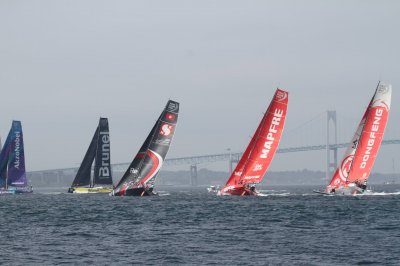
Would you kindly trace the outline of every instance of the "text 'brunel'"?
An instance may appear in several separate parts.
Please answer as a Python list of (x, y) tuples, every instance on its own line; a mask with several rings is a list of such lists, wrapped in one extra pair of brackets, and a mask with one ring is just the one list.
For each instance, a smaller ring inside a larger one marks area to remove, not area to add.
[(99, 169), (99, 177), (109, 177), (110, 175), (110, 149), (110, 140), (108, 132), (100, 132), (100, 136), (102, 144), (101, 164), (101, 166)]
[(270, 125), (266, 140), (264, 144), (260, 158), (266, 159), (272, 147), (273, 141), (274, 143), (276, 133), (278, 132), (278, 128), (280, 124), (284, 111), (279, 109), (275, 109), (273, 118), (272, 119), (271, 125)]

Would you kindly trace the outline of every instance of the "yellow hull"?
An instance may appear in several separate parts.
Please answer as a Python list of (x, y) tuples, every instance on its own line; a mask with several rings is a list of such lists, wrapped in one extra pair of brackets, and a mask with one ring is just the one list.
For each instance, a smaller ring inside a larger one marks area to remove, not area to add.
[(96, 193), (108, 193), (112, 192), (113, 189), (112, 188), (104, 187), (84, 188), (86, 187), (78, 187), (73, 189), (73, 193), (81, 194)]

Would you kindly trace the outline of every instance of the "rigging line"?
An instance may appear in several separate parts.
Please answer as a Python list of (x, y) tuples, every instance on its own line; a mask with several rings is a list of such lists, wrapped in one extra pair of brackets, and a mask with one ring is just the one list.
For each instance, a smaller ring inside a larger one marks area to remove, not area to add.
[(285, 132), (286, 135), (289, 134), (293, 133), (295, 130), (299, 130), (298, 129), (303, 127), (320, 118), (321, 118), (321, 116), (327, 112), (324, 112), (326, 111), (322, 112), (316, 115), (316, 116), (300, 125), (296, 127)]

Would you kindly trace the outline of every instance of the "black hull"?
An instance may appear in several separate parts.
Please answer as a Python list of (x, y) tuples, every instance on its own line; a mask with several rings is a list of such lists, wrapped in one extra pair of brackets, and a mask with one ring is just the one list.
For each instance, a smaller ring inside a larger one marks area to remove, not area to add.
[(154, 196), (158, 195), (157, 193), (153, 192), (153, 188), (150, 188), (146, 190), (143, 188), (136, 188), (134, 189), (130, 189), (126, 190), (123, 194), (116, 194), (115, 196), (150, 196)]

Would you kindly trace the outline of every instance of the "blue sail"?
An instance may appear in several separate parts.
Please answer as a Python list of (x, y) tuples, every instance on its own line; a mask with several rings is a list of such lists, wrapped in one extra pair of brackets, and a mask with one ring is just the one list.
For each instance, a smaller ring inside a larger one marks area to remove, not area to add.
[(13, 121), (12, 126), (12, 136), (11, 147), (9, 156), (8, 169), (8, 185), (15, 187), (27, 187), (27, 182), (25, 166), (25, 160), (23, 138), (22, 127), (20, 121)]
[(0, 188), (16, 187), (20, 187), (24, 188), (27, 187), (27, 182), (25, 166), (25, 162), (24, 149), (22, 127), (20, 121), (13, 121), (12, 126), (0, 154)]

